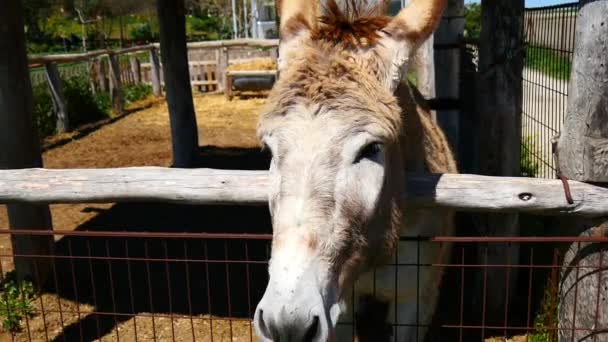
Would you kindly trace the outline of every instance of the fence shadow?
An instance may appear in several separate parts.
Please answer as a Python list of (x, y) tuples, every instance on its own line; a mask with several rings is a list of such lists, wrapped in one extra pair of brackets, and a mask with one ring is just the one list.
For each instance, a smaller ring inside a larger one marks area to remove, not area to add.
[[(254, 307), (263, 293), (267, 280), (266, 261), (269, 255), (269, 240), (236, 240), (222, 239), (214, 240), (171, 238), (134, 238), (74, 237), (70, 236), (57, 241), (55, 254), (70, 258), (57, 260), (55, 270), (59, 288), (54, 288), (55, 281), (49, 281), (47, 291), (56, 293), (63, 298), (93, 305), (100, 314), (91, 316), (64, 330), (65, 337), (77, 337), (82, 328), (91, 337), (99, 337), (109, 333), (116, 323), (129, 318), (132, 314), (143, 313), (194, 315), (210, 314), (223, 317), (252, 317)], [(266, 208), (252, 207), (213, 207), (153, 204), (123, 204), (117, 205), (78, 228), (90, 232), (103, 231), (159, 232), (270, 233), (270, 224)]]
[[(252, 317), (255, 306), (262, 295), (268, 278), (266, 261), (269, 257), (269, 240), (176, 238), (134, 238), (65, 236), (56, 243), (54, 273), (47, 283), (45, 291), (76, 302), (94, 305), (95, 313), (67, 327), (55, 341), (93, 340), (108, 334), (120, 323), (139, 313), (170, 315), (206, 315), (247, 318)], [(99, 232), (125, 232), (174, 233), (184, 232), (270, 234), (271, 228), (268, 210), (265, 206), (204, 206), (157, 203), (114, 204), (110, 209), (99, 211), (95, 217), (79, 226), (76, 231)], [(206, 147), (201, 149), (201, 156), (197, 167), (253, 169), (268, 168), (268, 156), (258, 149), (225, 149)]]

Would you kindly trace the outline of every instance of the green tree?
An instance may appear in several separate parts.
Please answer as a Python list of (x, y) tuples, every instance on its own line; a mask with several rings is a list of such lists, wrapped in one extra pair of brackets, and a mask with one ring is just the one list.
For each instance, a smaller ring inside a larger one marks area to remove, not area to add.
[(465, 6), (465, 36), (468, 38), (479, 39), (481, 30), (481, 5), (478, 3), (470, 3)]
[(54, 7), (53, 5), (53, 1), (49, 0), (23, 0), (24, 11), (26, 30), (26, 36), (29, 41), (33, 41), (40, 42), (46, 38), (42, 28), (41, 22), (46, 20), (50, 15)]

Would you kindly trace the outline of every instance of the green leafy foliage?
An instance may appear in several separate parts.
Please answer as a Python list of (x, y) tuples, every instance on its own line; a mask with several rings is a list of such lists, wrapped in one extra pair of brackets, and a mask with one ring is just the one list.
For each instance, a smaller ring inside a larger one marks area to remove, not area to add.
[(549, 281), (545, 289), (541, 307), (535, 319), (534, 323), (535, 331), (529, 335), (529, 342), (548, 342), (557, 340), (556, 331), (554, 328), (557, 327), (559, 300), (559, 295), (557, 287), (553, 282)]
[(150, 23), (148, 21), (143, 23), (135, 23), (131, 28), (129, 34), (131, 39), (140, 42), (149, 42), (157, 38), (158, 34), (154, 32)]
[(217, 18), (213, 17), (190, 17), (189, 22), (192, 29), (196, 31), (205, 31), (212, 30), (219, 26), (219, 21)]
[(187, 16), (187, 25), (188, 29), (187, 32), (190, 37), (203, 40), (208, 40), (229, 39), (231, 36), (231, 29), (219, 17), (211, 16)]
[[(100, 120), (108, 117), (111, 109), (111, 99), (108, 93), (98, 92), (95, 94), (91, 91), (89, 81), (86, 76), (75, 76), (62, 80), (63, 84), (64, 98), (66, 102), (66, 108), (71, 127), (75, 127)], [(42, 83), (33, 87), (33, 109), (34, 121), (39, 133), (41, 139), (56, 133), (56, 115), (54, 111), (53, 102), (46, 83)], [(144, 90), (138, 90), (137, 93), (142, 93)]]
[(33, 104), (34, 122), (38, 130), (38, 135), (42, 138), (55, 134), (55, 123), (56, 117), (54, 112), (52, 99), (48, 87), (47, 83), (42, 83), (32, 87), (33, 93)]
[(535, 159), (534, 154), (538, 153), (534, 136), (528, 136), (523, 139), (521, 143), (520, 158), (520, 172), (521, 176), (526, 177), (534, 177), (538, 174), (540, 167), (539, 163)]
[(465, 6), (465, 35), (469, 38), (475, 39), (479, 39), (481, 31), (481, 24), (482, 20), (481, 13), (481, 5), (478, 3), (470, 3)]
[[(23, 0), (25, 14), (25, 27), (29, 53), (46, 54), (56, 52), (83, 51), (83, 29), (86, 33), (86, 45), (88, 50), (113, 47), (157, 40), (159, 36), (159, 28), (154, 1), (128, 0)], [(232, 35), (230, 2), (226, 0), (214, 1), (186, 1), (187, 35), (188, 40), (207, 40), (230, 39)], [(242, 13), (242, 2), (237, 2), (237, 10)], [(78, 13), (82, 13), (82, 18), (86, 22), (83, 27)]]
[(527, 46), (525, 62), (526, 67), (537, 70), (551, 77), (562, 80), (569, 80), (571, 71), (572, 61), (567, 55), (551, 49), (539, 46)]
[(152, 86), (145, 84), (135, 84), (137, 85), (126, 86), (123, 92), (125, 102), (126, 106), (135, 102), (146, 98), (152, 94)]
[(108, 94), (104, 94), (94, 95), (90, 87), (89, 80), (86, 76), (75, 76), (63, 81), (63, 87), (70, 124), (73, 127), (107, 118), (111, 106), (111, 102)]
[(34, 288), (31, 282), (27, 281), (17, 281), (14, 272), (8, 274), (2, 284), (0, 291), (0, 317), (3, 329), (12, 332), (18, 332), (21, 328), (21, 322), (24, 318), (33, 316), (35, 312), (32, 302), (35, 294)]

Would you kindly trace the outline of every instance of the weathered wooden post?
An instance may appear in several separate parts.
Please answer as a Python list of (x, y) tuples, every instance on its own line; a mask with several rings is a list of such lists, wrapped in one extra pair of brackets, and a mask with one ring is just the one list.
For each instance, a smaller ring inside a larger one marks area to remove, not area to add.
[(131, 55), (130, 57), (129, 55), (129, 61), (131, 69), (131, 71), (133, 75), (133, 80), (135, 84), (140, 84), (142, 81), (141, 69), (141, 65), (138, 59), (135, 55)]
[(93, 67), (94, 67), (97, 78), (98, 86), (100, 91), (104, 92), (108, 92), (109, 86), (107, 79), (107, 74), (105, 64), (103, 61), (102, 57), (97, 57), (93, 62)]
[(563, 127), (559, 138), (558, 151), (558, 163), (561, 174), (571, 179), (589, 182), (608, 182), (608, 35), (607, 1), (584, 1), (577, 20), (576, 33), (576, 44), (574, 54), (573, 67), (569, 87), (568, 105)]
[[(26, 52), (22, 1), (6, 1), (0, 13), (0, 169), (11, 169), (41, 167), (42, 163), (38, 136), (33, 119), (32, 92)], [(52, 230), (52, 223), (48, 205), (19, 203), (7, 205), (10, 228), (15, 230), (26, 229)], [(53, 240), (52, 236), (13, 235), (11, 240), (13, 247), (13, 254), (28, 255), (47, 255), (51, 253), (53, 246)], [(22, 257), (15, 257), (15, 266), (18, 276), (43, 282), (50, 267), (49, 259), (42, 259)]]
[[(478, 116), (475, 121), (475, 131), (471, 133), (478, 136), (475, 173), (498, 176), (520, 176), (521, 113), (522, 103), (523, 37), (524, 0), (492, 0), (482, 2), (482, 28), (480, 40), (478, 91)], [(496, 268), (488, 272), (485, 281), (480, 271), (476, 284), (478, 287), (475, 307), (482, 309), (481, 303), (485, 303), (486, 320), (484, 324), (502, 324), (506, 305), (512, 299), (516, 288), (518, 276), (516, 268)], [(481, 214), (475, 216), (476, 227), (480, 236), (515, 236), (519, 234), (519, 219), (517, 214)], [(519, 246), (515, 244), (495, 244), (486, 246), (478, 245), (478, 263), (485, 264), (515, 265), (519, 260)], [(484, 281), (493, 286), (488, 286), (485, 293), (482, 289)]]
[(160, 33), (161, 55), (165, 85), (166, 97), (168, 103), (172, 136), (173, 162), (173, 167), (193, 167), (199, 152), (197, 125), (192, 96), (192, 91), (190, 81), (185, 26), (185, 7), (184, 0), (157, 0), (157, 11), (160, 27)]
[(160, 71), (160, 62), (158, 54), (158, 50), (155, 48), (151, 48), (149, 54), (150, 58), (151, 72), (150, 71), (153, 91), (153, 94), (158, 97), (158, 96), (162, 96), (162, 91)]
[[(580, 6), (576, 26), (576, 41), (570, 81), (567, 111), (557, 147), (558, 174), (573, 180), (587, 182), (608, 184), (608, 0), (582, 0)], [(559, 341), (583, 340), (592, 333), (598, 340), (605, 340), (608, 336), (608, 332), (600, 330), (608, 325), (608, 309), (606, 303), (608, 299), (608, 273), (604, 265), (608, 265), (608, 250), (600, 244), (572, 244), (562, 271), (563, 282), (560, 289), (559, 328)], [(579, 221), (569, 223), (583, 231), (583, 235), (595, 235), (608, 236), (608, 224), (589, 229), (595, 222)], [(567, 266), (575, 262), (580, 265), (598, 268), (584, 268), (574, 273)], [(599, 330), (594, 332), (574, 329), (578, 327), (593, 327)], [(572, 291), (576, 287), (579, 291)]]
[(69, 130), (69, 119), (63, 94), (62, 82), (56, 63), (47, 63), (45, 66), (47, 79), (56, 115), (56, 129), (58, 133), (63, 133)]
[(120, 65), (119, 60), (119, 56), (111, 52), (108, 56), (109, 57), (110, 73), (110, 94), (112, 101), (113, 109), (116, 114), (121, 115), (124, 113), (124, 103), (122, 91), (122, 85)]
[[(435, 94), (438, 99), (458, 99), (460, 90), (460, 50), (464, 29), (464, 0), (449, 0), (442, 19), (438, 28), (434, 35), (434, 42), (435, 48), (434, 52), (435, 78)], [(460, 132), (459, 125), (459, 110), (454, 109), (450, 110), (438, 110), (436, 114), (437, 120), (446, 133), (449, 142), (457, 156), (459, 155), (459, 136)]]
[(88, 76), (89, 86), (93, 94), (96, 95), (97, 93), (97, 76), (95, 63), (93, 58), (92, 60), (88, 60), (86, 64)]
[(216, 54), (217, 66), (217, 77), (219, 84), (219, 90), (226, 91), (225, 77), (229, 64), (229, 52), (228, 48), (224, 47), (219, 47)]

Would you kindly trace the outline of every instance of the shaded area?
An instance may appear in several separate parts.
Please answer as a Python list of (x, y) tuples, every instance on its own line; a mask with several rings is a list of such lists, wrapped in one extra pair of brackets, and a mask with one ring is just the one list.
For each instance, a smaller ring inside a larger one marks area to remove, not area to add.
[[(64, 298), (95, 306), (97, 312), (67, 327), (55, 340), (91, 340), (108, 334), (119, 323), (138, 313), (152, 313), (186, 315), (210, 314), (214, 316), (250, 318), (267, 282), (267, 261), (269, 257), (269, 240), (220, 239), (150, 238), (75, 237), (69, 236), (57, 241), (55, 252), (57, 256), (53, 275), (47, 283), (46, 291), (56, 293)], [(97, 216), (78, 227), (77, 231), (156, 232), (185, 232), (271, 234), (271, 226), (267, 207), (223, 206), (199, 206), (156, 203), (117, 204), (106, 210), (98, 210)], [(268, 157), (258, 149), (223, 149), (207, 147), (201, 149), (201, 158), (198, 167), (254, 169), (268, 168)]]
[(270, 166), (270, 160), (271, 156), (269, 151), (262, 151), (260, 147), (250, 148), (230, 148), (211, 146), (205, 146), (200, 149), (201, 156), (194, 167), (199, 168), (230, 169), (245, 170), (268, 170)]
[[(569, 243), (545, 242), (508, 242), (508, 237), (504, 242), (483, 243), (479, 242), (454, 243), (450, 267), (445, 269), (440, 298), (427, 341), (477, 341), (492, 337), (519, 336), (528, 334), (533, 335), (544, 329), (553, 332), (557, 327), (557, 318), (556, 311), (558, 300), (556, 290), (560, 280), (560, 267), (563, 254)], [(484, 304), (487, 300), (486, 291), (495, 285), (486, 281), (487, 274), (507, 269), (511, 276), (518, 275), (518, 282), (515, 288), (504, 293), (504, 297), (509, 299), (508, 303), (500, 312), (493, 312), (485, 309)], [(560, 236), (558, 218), (542, 217), (527, 215), (520, 215), (521, 237)], [(491, 247), (498, 245), (512, 248), (519, 247), (520, 253), (518, 264), (511, 267), (485, 267), (483, 261)], [(474, 217), (460, 212), (457, 216), (457, 236), (474, 236), (469, 227), (473, 227)], [(576, 231), (564, 236), (577, 236)], [(527, 330), (522, 328), (536, 326), (538, 327)], [(457, 265), (468, 265), (462, 268)]]

